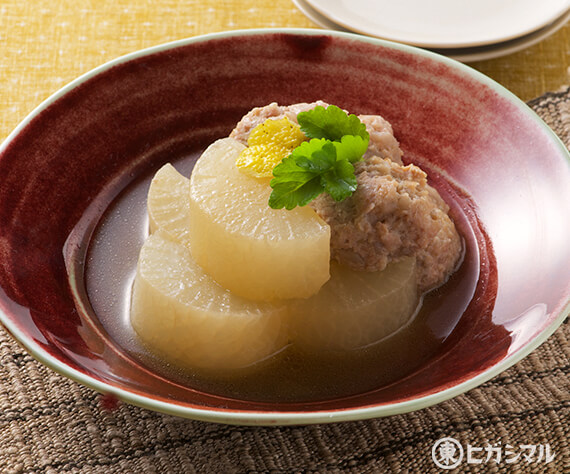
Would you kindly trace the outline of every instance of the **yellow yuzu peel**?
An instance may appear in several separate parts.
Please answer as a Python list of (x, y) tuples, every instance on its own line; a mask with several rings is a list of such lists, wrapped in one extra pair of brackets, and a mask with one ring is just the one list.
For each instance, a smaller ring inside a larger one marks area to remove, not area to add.
[(247, 141), (248, 145), (239, 155), (236, 161), (237, 168), (242, 172), (250, 176), (257, 178), (270, 178), (274, 167), (278, 164), (303, 142), (308, 140), (298, 125), (285, 117), (281, 119), (269, 119), (258, 125), (251, 131)]

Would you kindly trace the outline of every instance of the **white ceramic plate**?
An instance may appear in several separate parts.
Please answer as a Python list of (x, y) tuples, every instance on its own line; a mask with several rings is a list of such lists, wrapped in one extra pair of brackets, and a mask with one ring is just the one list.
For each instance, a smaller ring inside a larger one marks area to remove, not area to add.
[(470, 62), (490, 59), (500, 57), (520, 51), (529, 47), (547, 38), (563, 27), (570, 18), (570, 10), (552, 23), (530, 34), (512, 40), (499, 43), (494, 45), (469, 48), (443, 49), (431, 49), (434, 51), (463, 62)]
[(321, 14), (312, 7), (307, 4), (306, 0), (292, 0), (296, 7), (308, 18), (321, 27), (337, 31), (349, 32), (351, 31), (335, 23), (328, 18)]
[(483, 46), (511, 40), (531, 33), (548, 25), (564, 14), (570, 7), (570, 0), (432, 0), (400, 0), (396, 1), (380, 0), (305, 0), (308, 5), (332, 22), (352, 31), (408, 44), (430, 48), (462, 48)]
[[(485, 60), (500, 57), (520, 51), (529, 47), (543, 40), (557, 31), (567, 23), (570, 19), (570, 9), (553, 22), (531, 33), (511, 40), (498, 43), (492, 45), (466, 48), (430, 48), (435, 52), (463, 62), (469, 62)], [(308, 18), (321, 27), (337, 31), (348, 32), (346, 28), (333, 22), (306, 3), (306, 0), (293, 0), (293, 2)]]

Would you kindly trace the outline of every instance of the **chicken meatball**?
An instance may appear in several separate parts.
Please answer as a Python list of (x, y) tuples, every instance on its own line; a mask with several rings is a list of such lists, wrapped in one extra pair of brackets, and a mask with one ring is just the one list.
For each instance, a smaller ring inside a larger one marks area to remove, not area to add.
[[(322, 194), (309, 204), (331, 227), (331, 258), (355, 270), (366, 271), (381, 271), (391, 262), (406, 256), (415, 256), (417, 264), (418, 286), (422, 292), (441, 285), (453, 271), (462, 254), (462, 241), (449, 214), (449, 208), (436, 189), (428, 185), (426, 173), (413, 164), (403, 166), (402, 152), (393, 132), (391, 124), (379, 115), (360, 115), (359, 119), (364, 123), (370, 136), (369, 146), (361, 161), (354, 164), (358, 187), (350, 197), (341, 202), (336, 202), (327, 194)], [(312, 109), (318, 105), (327, 107), (327, 103), (319, 101), (283, 106), (273, 103), (264, 107), (255, 108), (243, 117), (230, 136), (245, 144), (252, 129), (266, 120), (287, 117), (297, 124), (297, 114)]]
[(462, 251), (462, 243), (454, 224), (448, 214), (449, 208), (435, 189), (427, 183), (427, 176), (419, 167), (412, 165), (404, 166), (374, 155), (355, 165), (358, 186), (353, 195), (341, 202), (335, 202), (328, 194), (322, 194), (309, 204), (331, 227), (331, 258), (355, 270), (372, 271), (383, 270), (389, 262), (396, 261), (402, 257), (416, 255), (418, 286), (422, 292), (442, 284), (454, 269)]

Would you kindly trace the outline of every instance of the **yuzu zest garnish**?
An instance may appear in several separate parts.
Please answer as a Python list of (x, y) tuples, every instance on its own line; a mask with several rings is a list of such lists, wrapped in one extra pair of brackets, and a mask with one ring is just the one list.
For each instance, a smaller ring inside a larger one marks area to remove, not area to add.
[(258, 125), (252, 130), (248, 139), (248, 147), (243, 150), (236, 161), (236, 165), (240, 171), (250, 176), (257, 178), (271, 178), (272, 174), (273, 168), (292, 152), (298, 146), (307, 139), (297, 124), (285, 117), (281, 119), (270, 119)]

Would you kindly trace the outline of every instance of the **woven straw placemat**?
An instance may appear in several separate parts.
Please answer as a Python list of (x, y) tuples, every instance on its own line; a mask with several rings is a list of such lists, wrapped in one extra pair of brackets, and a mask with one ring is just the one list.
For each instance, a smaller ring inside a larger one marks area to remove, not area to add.
[[(440, 444), (433, 451), (436, 459), (445, 466), (457, 460), (461, 449), (464, 455), (458, 468), (463, 472), (570, 472), (570, 325), (567, 321), (538, 349), (513, 367), (481, 386), (451, 400), (413, 413), (366, 421), (295, 427), (237, 427), (180, 419), (124, 404), (109, 409), (98, 394), (45, 368), (26, 353), (0, 327), (0, 473), (66, 473), (197, 472), (216, 473), (249, 472), (443, 472), (432, 458), (432, 449), (439, 439), (449, 437), (459, 442), (455, 446)], [(534, 99), (530, 104), (566, 143), (570, 145), (570, 88)]]

